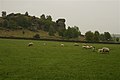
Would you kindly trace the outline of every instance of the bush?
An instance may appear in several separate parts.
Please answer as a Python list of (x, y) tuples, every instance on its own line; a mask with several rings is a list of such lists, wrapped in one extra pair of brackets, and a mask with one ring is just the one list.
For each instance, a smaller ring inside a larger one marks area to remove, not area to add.
[(35, 39), (40, 39), (40, 35), (38, 34), (36, 34), (32, 37)]
[(117, 36), (116, 41), (119, 42), (119, 38)]

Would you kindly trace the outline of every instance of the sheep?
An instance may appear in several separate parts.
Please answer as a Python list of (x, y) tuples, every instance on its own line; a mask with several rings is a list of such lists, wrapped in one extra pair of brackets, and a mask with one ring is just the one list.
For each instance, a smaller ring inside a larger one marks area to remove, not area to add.
[(64, 47), (64, 44), (61, 44), (61, 47)]
[(82, 46), (82, 48), (86, 48), (86, 46)]
[(85, 45), (81, 47), (87, 49), (92, 49), (94, 47), (92, 46)]
[(105, 52), (109, 53), (110, 49), (106, 47), (101, 48), (103, 49), (98, 49), (98, 52), (103, 53), (107, 53)]
[(79, 44), (78, 43), (74, 43), (74, 46), (79, 46)]
[(107, 52), (109, 53), (110, 49), (106, 47), (104, 47), (102, 48), (104, 53)]
[(33, 43), (31, 42), (27, 45), (29, 46), (33, 46)]
[(103, 49), (98, 49), (98, 52), (102, 53), (103, 51)]
[(89, 46), (90, 49), (94, 48), (92, 47), (94, 46)]

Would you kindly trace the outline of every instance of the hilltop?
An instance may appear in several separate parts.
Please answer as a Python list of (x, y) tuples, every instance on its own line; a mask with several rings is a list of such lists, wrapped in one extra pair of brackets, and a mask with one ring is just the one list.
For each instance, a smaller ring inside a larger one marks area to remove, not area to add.
[[(26, 31), (28, 31), (30, 34), (26, 34), (29, 35), (26, 37), (30, 36), (31, 38), (31, 34), (31, 33), (35, 34), (34, 33), (40, 34), (40, 36), (46, 36), (49, 37), (47, 36), (61, 37), (59, 36), (66, 38), (78, 38), (80, 35), (81, 34), (78, 27), (76, 26), (72, 27), (68, 27), (68, 29), (66, 29), (66, 23), (65, 25), (66, 20), (62, 18), (59, 19), (55, 21), (53, 21), (51, 16), (49, 15), (45, 16), (47, 15), (43, 14), (39, 17), (29, 15), (28, 11), (27, 13), (26, 11), (25, 14), (17, 13), (11, 13), (7, 15), (7, 14), (4, 10), (2, 13), (2, 17), (0, 17), (0, 27), (1, 33), (5, 33), (4, 32), (5, 31), (7, 32), (5, 32), (6, 34), (10, 34), (16, 31), (18, 31), (17, 33), (20, 31), (24, 31), (22, 32), (27, 33)], [(15, 34), (19, 37), (20, 34), (19, 34)], [(3, 34), (1, 35), (5, 36), (7, 35)], [(47, 35), (44, 35), (45, 33)], [(10, 35), (13, 36), (15, 35)], [(42, 34), (43, 32), (44, 34)]]

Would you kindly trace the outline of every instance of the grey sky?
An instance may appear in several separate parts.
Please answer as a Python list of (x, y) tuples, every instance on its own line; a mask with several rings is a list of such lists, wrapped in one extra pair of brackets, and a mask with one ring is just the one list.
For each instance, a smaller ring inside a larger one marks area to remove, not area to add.
[(101, 32), (109, 31), (111, 33), (115, 33), (120, 34), (120, 0), (0, 0), (0, 12), (5, 11), (7, 11), (7, 13), (12, 13), (10, 12), (18, 13), (16, 12), (22, 13), (26, 13), (24, 12), (28, 11), (30, 15), (34, 15), (39, 17), (41, 14), (50, 15), (51, 15), (54, 21), (58, 19), (59, 18), (65, 18), (66, 20), (66, 25), (69, 26), (73, 26), (75, 25), (79, 27), (81, 32), (84, 33), (89, 30), (93, 31), (97, 30)]

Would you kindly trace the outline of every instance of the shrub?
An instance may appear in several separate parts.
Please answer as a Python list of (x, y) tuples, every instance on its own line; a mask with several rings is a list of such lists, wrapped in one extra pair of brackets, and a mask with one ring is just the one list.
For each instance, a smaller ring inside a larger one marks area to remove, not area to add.
[(38, 34), (36, 34), (32, 37), (35, 39), (40, 39), (40, 35)]

